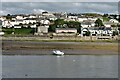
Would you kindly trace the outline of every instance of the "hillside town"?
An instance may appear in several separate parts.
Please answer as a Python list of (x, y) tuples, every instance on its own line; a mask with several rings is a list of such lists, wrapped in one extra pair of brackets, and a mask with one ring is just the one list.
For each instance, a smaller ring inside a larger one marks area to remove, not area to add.
[(80, 36), (80, 37), (87, 36), (110, 36), (108, 37), (116, 36), (120, 34), (120, 30), (119, 15), (100, 14), (94, 13), (89, 13), (79, 14), (62, 12), (60, 13), (55, 13), (45, 11), (40, 14), (20, 14), (14, 15), (8, 14), (4, 16), (0, 16), (0, 18), (1, 30), (0, 35), (6, 36), (5, 35), (24, 35), (39, 36), (50, 35), (55, 36), (55, 35), (59, 36), (60, 35), (65, 36), (63, 35)]

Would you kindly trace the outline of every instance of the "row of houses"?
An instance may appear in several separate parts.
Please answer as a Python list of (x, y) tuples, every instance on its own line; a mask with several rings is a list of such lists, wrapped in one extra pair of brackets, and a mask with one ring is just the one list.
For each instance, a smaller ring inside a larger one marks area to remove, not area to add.
[[(52, 21), (59, 19), (64, 19), (64, 21), (77, 21), (81, 23), (82, 27), (90, 27), (95, 26), (95, 23), (94, 22), (99, 18), (103, 21), (103, 18), (102, 17), (87, 17), (80, 15), (82, 16), (74, 15), (69, 15), (66, 13), (57, 13), (43, 12), (42, 14), (38, 14), (24, 15), (25, 14), (19, 15), (11, 15), (12, 18), (9, 22), (6, 18), (6, 16), (1, 16), (0, 19), (2, 22), (2, 26), (4, 27), (8, 27), (8, 28), (15, 25), (24, 24), (30, 24), (28, 23), (34, 24), (38, 22), (43, 22), (40, 20), (45, 20), (43, 19), (50, 20), (54, 20)], [(109, 22), (104, 22), (104, 24), (106, 27), (110, 27), (112, 23), (113, 24), (118, 24), (119, 22), (115, 19), (110, 19)], [(46, 24), (50, 22), (48, 22), (46, 23), (45, 21)]]
[[(0, 18), (0, 22), (3, 28), (12, 28), (10, 27), (17, 28), (28, 27), (33, 28), (37, 28), (37, 32), (35, 33), (39, 34), (44, 33), (48, 33), (49, 24), (50, 26), (51, 22), (49, 21), (54, 20), (52, 21), (59, 19), (64, 19), (64, 21), (76, 21), (80, 22), (82, 27), (81, 28), (81, 34), (83, 37), (85, 33), (86, 34), (88, 32), (90, 32), (92, 36), (99, 35), (110, 35), (110, 37), (113, 33), (113, 31), (118, 31), (119, 33), (119, 30), (117, 26), (116, 29), (113, 29), (111, 25), (116, 25), (120, 23), (115, 19), (111, 19), (107, 22), (104, 22), (102, 18), (102, 17), (87, 17), (83, 16), (71, 15), (67, 15), (67, 13), (55, 13), (43, 12), (42, 14), (38, 14), (34, 15), (36, 14), (26, 15), (16, 15), (12, 16), (12, 19), (11, 20), (7, 20), (5, 16), (1, 16)], [(61, 33), (74, 33), (74, 34), (78, 33), (76, 28), (56, 28), (55, 32), (58, 34)], [(103, 21), (104, 26), (98, 27), (95, 26), (95, 21), (99, 18)], [(102, 27), (104, 28), (101, 28)]]
[[(104, 28), (94, 27), (90, 27), (88, 28), (81, 28), (81, 35), (80, 36), (112, 36), (114, 31), (117, 31), (119, 34), (120, 27), (118, 30), (118, 27), (114, 28), (108, 27), (109, 28), (103, 27)], [(68, 34), (72, 33), (77, 34), (77, 29), (75, 28), (56, 28), (55, 32), (58, 34), (61, 33), (70, 33)], [(87, 32), (90, 32), (89, 35), (87, 35)]]

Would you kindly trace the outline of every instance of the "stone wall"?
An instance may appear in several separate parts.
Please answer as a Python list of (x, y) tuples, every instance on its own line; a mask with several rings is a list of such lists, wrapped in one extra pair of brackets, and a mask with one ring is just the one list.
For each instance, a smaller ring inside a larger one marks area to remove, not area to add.
[(57, 36), (53, 36), (52, 38), (48, 36), (44, 37), (37, 36), (35, 37), (2, 37), (2, 40), (113, 40), (118, 40), (120, 38), (117, 36), (111, 37), (108, 39), (103, 38), (103, 39), (102, 38), (100, 39), (99, 38), (95, 36), (93, 37), (94, 36), (90, 37), (80, 37), (76, 36), (78, 37), (73, 36), (75, 37), (68, 36), (66, 37), (62, 36), (64, 37), (60, 36), (59, 37)]

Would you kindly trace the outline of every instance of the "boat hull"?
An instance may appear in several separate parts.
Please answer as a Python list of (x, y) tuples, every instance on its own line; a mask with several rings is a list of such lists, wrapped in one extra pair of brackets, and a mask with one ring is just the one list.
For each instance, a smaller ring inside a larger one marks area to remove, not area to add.
[(64, 53), (60, 51), (53, 51), (53, 54), (56, 55), (64, 55)]

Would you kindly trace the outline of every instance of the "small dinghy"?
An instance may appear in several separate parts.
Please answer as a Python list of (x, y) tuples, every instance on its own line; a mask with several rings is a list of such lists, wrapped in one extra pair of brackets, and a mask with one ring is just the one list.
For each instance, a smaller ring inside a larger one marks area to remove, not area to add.
[(63, 52), (59, 50), (55, 50), (54, 49), (53, 54), (58, 55), (64, 55), (64, 52)]

